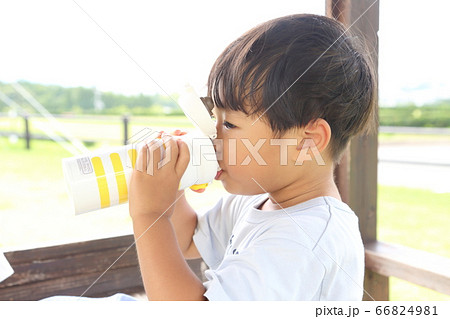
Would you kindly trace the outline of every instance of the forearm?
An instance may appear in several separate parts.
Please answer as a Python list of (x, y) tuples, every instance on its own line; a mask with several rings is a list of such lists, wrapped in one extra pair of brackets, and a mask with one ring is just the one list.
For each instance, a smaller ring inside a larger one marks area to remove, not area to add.
[[(178, 245), (173, 225), (168, 217), (162, 216), (156, 223), (154, 217), (141, 216), (133, 219), (133, 225), (140, 267), (145, 289), (149, 300), (206, 300), (204, 296), (205, 289), (202, 283), (191, 270), (186, 262)], [(154, 223), (151, 228), (148, 227)]]
[(179, 191), (177, 194), (178, 199), (176, 203), (174, 208), (174, 212), (171, 219), (178, 243), (181, 251), (185, 258), (199, 258), (200, 256), (196, 254), (193, 255), (188, 251), (192, 244), (192, 240), (197, 224), (197, 215), (186, 199), (183, 191)]

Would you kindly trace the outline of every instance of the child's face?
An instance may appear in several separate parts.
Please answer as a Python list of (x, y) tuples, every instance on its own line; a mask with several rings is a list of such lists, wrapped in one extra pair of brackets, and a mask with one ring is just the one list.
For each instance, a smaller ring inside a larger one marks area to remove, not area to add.
[[(291, 159), (296, 153), (296, 145), (301, 142), (296, 140), (298, 131), (285, 134), (279, 139), (275, 139), (274, 134), (269, 125), (262, 120), (255, 116), (247, 116), (244, 112), (226, 110), (215, 108), (213, 111), (217, 121), (216, 125), (217, 129), (216, 152), (222, 172), (218, 178), (223, 184), (227, 191), (234, 194), (251, 195), (277, 191), (294, 182), (299, 176), (301, 170), (294, 166)], [(278, 144), (283, 141), (289, 144), (283, 147)]]

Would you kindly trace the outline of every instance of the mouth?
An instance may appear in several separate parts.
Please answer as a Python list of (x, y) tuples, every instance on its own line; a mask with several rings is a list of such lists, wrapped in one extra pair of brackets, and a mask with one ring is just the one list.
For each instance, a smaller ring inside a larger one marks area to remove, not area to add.
[(223, 171), (223, 169), (220, 169), (217, 173), (215, 177), (215, 180), (218, 180), (220, 177)]

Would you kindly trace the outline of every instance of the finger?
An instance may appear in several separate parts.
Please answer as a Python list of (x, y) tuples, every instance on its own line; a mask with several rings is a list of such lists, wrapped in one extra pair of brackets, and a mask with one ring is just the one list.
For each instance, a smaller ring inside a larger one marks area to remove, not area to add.
[(189, 149), (186, 143), (180, 139), (177, 139), (178, 151), (178, 156), (175, 167), (175, 170), (180, 179), (184, 173), (185, 172), (189, 162), (190, 158), (190, 154)]
[(176, 130), (171, 133), (171, 135), (176, 136), (181, 136), (187, 134), (187, 132), (179, 130), (179, 129)]
[(170, 163), (174, 166), (174, 162), (177, 158), (178, 154), (178, 148), (176, 144), (176, 143), (171, 135), (163, 134), (162, 137), (163, 148), (160, 150), (164, 152), (161, 159), (158, 163), (158, 169), (160, 169)]
[(139, 150), (138, 155), (136, 161), (136, 169), (141, 172), (146, 172), (147, 168), (147, 155), (148, 149), (147, 151), (147, 146), (146, 144)]
[(147, 163), (147, 171), (146, 169), (147, 174), (152, 175), (155, 173), (158, 168), (158, 162), (160, 162), (163, 154), (162, 155), (163, 150), (160, 149), (164, 147), (162, 140), (158, 138), (156, 138), (147, 143), (148, 150), (147, 155), (147, 161), (144, 163)]

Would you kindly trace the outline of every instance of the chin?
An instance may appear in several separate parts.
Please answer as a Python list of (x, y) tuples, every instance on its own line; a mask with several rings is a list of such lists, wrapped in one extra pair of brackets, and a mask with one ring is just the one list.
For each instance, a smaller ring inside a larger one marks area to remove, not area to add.
[(222, 181), (222, 186), (223, 184), (224, 188), (228, 193), (238, 195), (248, 195), (246, 196), (264, 194), (265, 192), (260, 188), (256, 185), (253, 185), (257, 187), (250, 187), (247, 185), (239, 183), (228, 183), (224, 181)]

